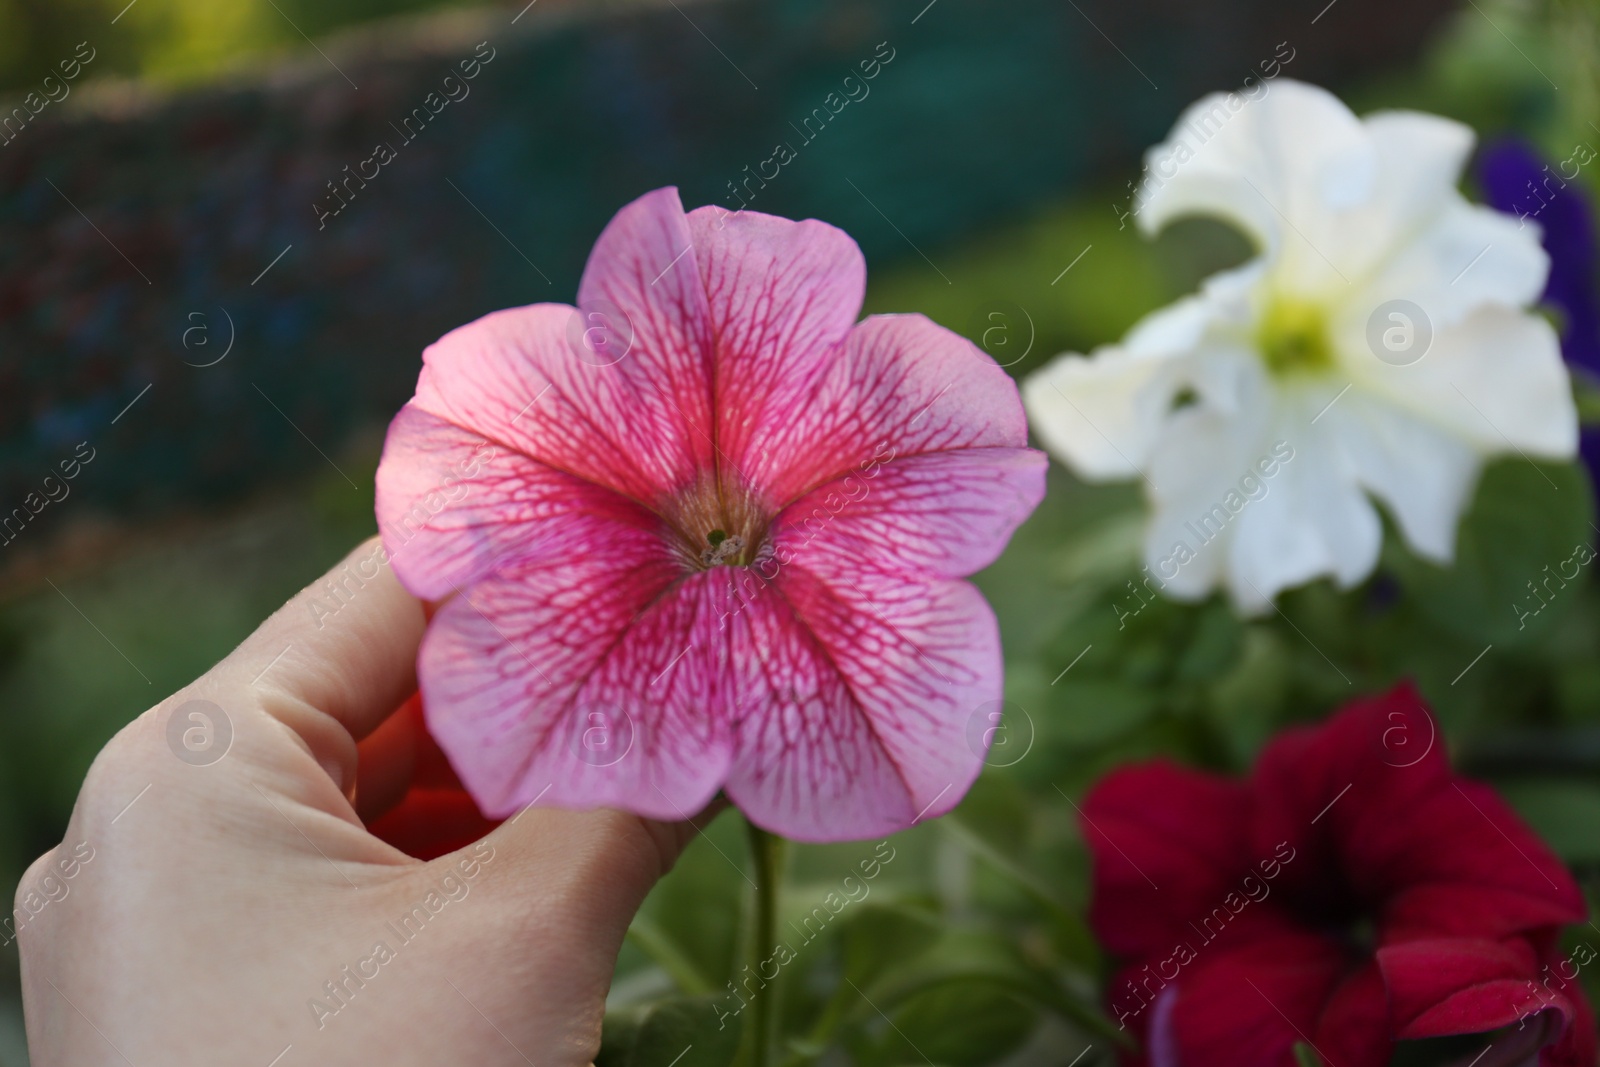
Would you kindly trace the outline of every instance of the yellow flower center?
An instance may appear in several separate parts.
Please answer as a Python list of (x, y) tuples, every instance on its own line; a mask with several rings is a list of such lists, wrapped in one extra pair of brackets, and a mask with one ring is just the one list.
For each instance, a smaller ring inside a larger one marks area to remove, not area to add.
[(1328, 338), (1325, 317), (1319, 306), (1303, 300), (1276, 298), (1270, 302), (1259, 327), (1256, 340), (1260, 352), (1269, 370), (1278, 377), (1318, 374), (1332, 370), (1335, 364), (1334, 354)]

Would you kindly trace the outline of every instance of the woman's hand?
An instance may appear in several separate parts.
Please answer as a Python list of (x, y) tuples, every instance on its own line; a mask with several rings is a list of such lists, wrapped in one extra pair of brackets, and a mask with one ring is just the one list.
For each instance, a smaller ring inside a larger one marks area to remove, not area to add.
[(130, 723), (99, 753), (86, 778), (62, 845), (34, 862), (19, 887), (16, 909), (28, 1032), (34, 1067), (357, 1064), (582, 1065), (597, 1053), (604, 1000), (625, 929), (651, 886), (671, 866), (695, 827), (654, 823), (616, 811), (527, 810), (468, 847), (426, 863), (409, 857), (369, 833), (363, 825), (404, 796), (412, 771), (414, 717), (392, 715), (416, 689), (414, 662), (425, 612), (383, 565), (371, 579), (351, 578), (353, 561), (374, 556), (371, 542), (328, 576), (344, 580), (337, 612), (322, 582), (300, 593), (209, 673)]

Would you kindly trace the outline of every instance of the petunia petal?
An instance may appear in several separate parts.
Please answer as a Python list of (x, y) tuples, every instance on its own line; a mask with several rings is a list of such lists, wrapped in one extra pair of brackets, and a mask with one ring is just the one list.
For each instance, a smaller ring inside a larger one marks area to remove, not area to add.
[[(1531, 145), (1514, 137), (1487, 146), (1478, 159), (1478, 176), (1487, 202), (1525, 222), (1531, 216), (1551, 261), (1544, 300), (1559, 310), (1563, 321), (1562, 349), (1569, 361), (1591, 372), (1600, 372), (1600, 301), (1596, 300), (1599, 258), (1593, 206), (1587, 188), (1565, 182), (1553, 189), (1546, 183), (1546, 163)], [(1593, 158), (1592, 149), (1584, 145), (1589, 160)]]
[(791, 838), (815, 841), (865, 837), (893, 832), (944, 813), (959, 801), (981, 768), (987, 734), (972, 725), (1002, 698), (998, 627), (983, 597), (966, 582), (914, 577), (880, 570), (829, 554), (815, 543), (793, 550), (792, 560), (763, 580), (757, 567), (742, 573), (737, 610), (729, 625), (734, 714), (739, 722), (736, 752), (725, 790), (752, 821)]
[(1374, 363), (1362, 376), (1362, 387), (1414, 413), (1418, 418), (1466, 441), (1485, 454), (1514, 453), (1557, 459), (1570, 458), (1577, 448), (1577, 416), (1569, 378), (1554, 330), (1541, 316), (1495, 306), (1483, 306), (1454, 326), (1439, 331), (1421, 359), (1404, 367)]
[(430, 860), (457, 850), (480, 839), (499, 825), (498, 821), (485, 818), (479, 811), (471, 796), (460, 788), (436, 788), (414, 787), (408, 791), (399, 805), (368, 824), (367, 829), (374, 836), (417, 859)]
[[(1342, 1050), (1356, 1059), (1338, 1056), (1309, 1039), (1317, 1032), (1331, 998), (1355, 968), (1347, 949), (1333, 938), (1314, 933), (1286, 931), (1278, 935), (1202, 957), (1183, 974), (1173, 1016), (1182, 1067), (1237, 1067), (1241, 1064), (1292, 1064), (1295, 1043), (1310, 1042), (1329, 1067), (1384, 1067), (1389, 1058), (1381, 1034), (1348, 1034)], [(1365, 1020), (1365, 1012), (1350, 1012), (1351, 1020)]]
[[(1370, 196), (1362, 205), (1372, 226), (1402, 231), (1414, 220), (1429, 216), (1441, 208), (1441, 194), (1456, 189), (1476, 138), (1471, 126), (1434, 114), (1404, 110), (1378, 110), (1362, 116), (1363, 129), (1378, 151), (1378, 173)], [(1351, 240), (1360, 240), (1367, 235), (1353, 234)]]
[(1368, 576), (1376, 565), (1382, 537), (1378, 513), (1340, 460), (1331, 430), (1310, 423), (1318, 409), (1336, 394), (1331, 389), (1284, 397), (1275, 411), (1275, 430), (1261, 456), (1285, 457), (1276, 475), (1263, 481), (1267, 495), (1241, 509), (1230, 551), (1228, 582), (1234, 602), (1247, 612), (1264, 611), (1278, 592), (1321, 576), (1331, 576), (1341, 588), (1350, 588)]
[(918, 573), (942, 577), (965, 577), (995, 561), (1018, 525), (1036, 507), (1045, 490), (1045, 455), (1029, 449), (977, 448), (930, 453), (897, 460), (859, 475), (853, 473), (817, 488), (780, 513), (774, 524), (779, 545), (797, 551), (820, 537), (835, 553), (873, 563), (886, 572)]
[(568, 807), (617, 806), (656, 818), (679, 820), (698, 812), (721, 784), (732, 748), (719, 680), (708, 669), (710, 649), (694, 650), (727, 611), (721, 584), (709, 572), (682, 579), (682, 566), (656, 532), (608, 519), (569, 519), (573, 551), (564, 557), (513, 562), (443, 606), (430, 624), (419, 655), (419, 676), (430, 730), (487, 814), (503, 817), (536, 800)]
[(1556, 991), (1567, 994), (1572, 1009), (1565, 1031), (1559, 1039), (1542, 1051), (1541, 1067), (1590, 1067), (1597, 1062), (1598, 1049), (1595, 1017), (1590, 1002), (1580, 986), (1566, 984), (1574, 979), (1566, 976), (1570, 967), (1573, 971), (1594, 959), (1594, 948), (1586, 942), (1569, 957), (1564, 956), (1555, 944), (1547, 945), (1542, 952), (1541, 985), (1547, 980), (1554, 981)]
[(1353, 390), (1326, 411), (1323, 418), (1346, 463), (1361, 485), (1388, 506), (1409, 546), (1423, 556), (1445, 565), (1452, 560), (1458, 523), (1470, 500), (1483, 464), (1481, 454), (1465, 442), (1404, 408)]
[(1575, 883), (1545, 845), (1486, 787), (1452, 776), (1436, 724), (1414, 687), (1406, 683), (1385, 694), (1352, 704), (1321, 726), (1288, 731), (1271, 742), (1258, 761), (1253, 780), (1258, 801), (1252, 834), (1257, 851), (1287, 840), (1299, 853), (1284, 869), (1284, 886), (1316, 909), (1335, 915), (1353, 899), (1378, 908), (1379, 942), (1450, 933), (1495, 937), (1580, 920), (1585, 912)]
[(1183, 299), (1142, 319), (1120, 344), (1100, 347), (1090, 356), (1063, 354), (1026, 379), (1021, 390), (1025, 406), (1043, 446), (1082, 477), (1095, 481), (1129, 478), (1141, 471), (1180, 390), (1188, 383), (1185, 362), (1221, 311), (1210, 298), (1198, 296)]
[(772, 505), (782, 507), (826, 482), (874, 468), (895, 458), (931, 452), (979, 447), (1021, 448), (1026, 445), (1026, 423), (1014, 382), (993, 360), (968, 341), (918, 315), (873, 316), (854, 326), (804, 396), (794, 395), (784, 408), (770, 410), (766, 422), (751, 428), (745, 446), (754, 471), (767, 472), (757, 479)]
[(1381, 1067), (1391, 1062), (1394, 1045), (1389, 1026), (1390, 1016), (1388, 994), (1377, 962), (1370, 959), (1356, 969), (1347, 973), (1335, 986), (1325, 1004), (1313, 1030), (1307, 1035), (1326, 1058), (1330, 1067)]
[(1238, 410), (1230, 416), (1207, 404), (1176, 411), (1149, 462), (1149, 481), (1155, 509), (1146, 539), (1146, 561), (1170, 596), (1197, 600), (1224, 582), (1241, 613), (1254, 614), (1269, 610), (1276, 593), (1326, 574), (1347, 587), (1364, 578), (1376, 564), (1382, 529), (1375, 510), (1341, 460), (1336, 439), (1315, 419), (1338, 394), (1337, 386), (1277, 392), (1258, 365), (1245, 359), (1237, 365)]
[(1280, 274), (1299, 291), (1314, 291), (1338, 280), (1339, 267), (1323, 251), (1338, 237), (1336, 211), (1363, 202), (1371, 193), (1378, 166), (1377, 151), (1361, 122), (1341, 101), (1323, 89), (1285, 78), (1259, 85), (1260, 92), (1210, 94), (1186, 109), (1166, 141), (1146, 153), (1146, 175), (1136, 208), (1141, 228), (1153, 233), (1177, 217), (1196, 214), (1216, 216), (1239, 226), (1279, 261)]
[[(644, 348), (644, 339), (636, 338), (626, 358), (608, 365), (609, 354), (596, 355), (584, 347), (581, 312), (564, 305), (541, 304), (495, 312), (447, 334), (426, 350), (413, 406), (539, 462), (615, 490), (649, 505), (660, 501), (675, 487), (690, 482), (708, 460), (709, 448), (690, 426), (685, 412), (699, 411), (702, 425), (710, 387), (703, 383), (700, 401), (673, 392), (672, 375), (662, 364), (687, 358), (681, 355), (662, 360)], [(598, 337), (602, 326), (588, 327)]]
[(539, 462), (408, 403), (391, 423), (376, 481), (376, 512), (389, 562), (412, 594), (428, 599), (442, 599), (490, 573), (510, 555), (571, 552), (571, 533), (563, 524), (573, 514), (613, 515), (636, 524), (648, 524), (649, 516), (638, 504), (601, 486)]
[[(1342, 276), (1333, 292), (1344, 298), (1366, 291), (1375, 278), (1415, 281), (1425, 267), (1429, 279), (1446, 270), (1439, 287), (1456, 278), (1471, 257), (1486, 250), (1482, 242), (1475, 244), (1465, 258), (1454, 260), (1451, 255), (1467, 231), (1475, 230), (1477, 208), (1471, 207), (1456, 189), (1475, 138), (1471, 127), (1437, 115), (1407, 111), (1378, 111), (1363, 117), (1362, 128), (1375, 154), (1376, 171), (1368, 196), (1342, 209), (1330, 211), (1316, 239), (1318, 250), (1339, 266)], [(1487, 266), (1485, 277), (1498, 274), (1501, 263), (1521, 264), (1524, 240), (1502, 249), (1489, 249), (1477, 266)], [(1469, 306), (1481, 299), (1484, 288), (1476, 281), (1445, 293)], [(1417, 291), (1391, 292), (1380, 300), (1398, 296), (1421, 299)], [(1444, 257), (1420, 255), (1419, 243)]]
[(1399, 220), (1414, 231), (1410, 240), (1366, 279), (1352, 279), (1357, 285), (1344, 302), (1337, 327), (1353, 338), (1361, 334), (1379, 305), (1402, 298), (1421, 308), (1435, 332), (1455, 325), (1483, 303), (1519, 310), (1535, 302), (1543, 290), (1548, 270), (1548, 257), (1539, 243), (1536, 228), (1520, 225), (1514, 217), (1465, 201), (1453, 188), (1444, 187), (1427, 225), (1418, 231), (1417, 220)]
[(1163, 761), (1115, 770), (1092, 789), (1081, 806), (1082, 834), (1093, 858), (1093, 890), (1089, 920), (1098, 937), (1111, 952), (1127, 958), (1169, 953), (1176, 944), (1205, 936), (1190, 926), (1221, 906), (1227, 894), (1236, 890), (1253, 861), (1247, 836), (1249, 801), (1244, 784)]
[(1526, 1021), (1538, 1013), (1553, 1009), (1562, 1016), (1561, 1032), (1574, 1013), (1567, 996), (1537, 983), (1540, 967), (1532, 948), (1520, 939), (1500, 941), (1479, 937), (1462, 937), (1411, 941), (1378, 949), (1377, 958), (1389, 995), (1393, 1025), (1399, 1038), (1412, 1039), (1485, 1032)]
[(1287, 841), (1297, 854), (1281, 874), (1283, 891), (1307, 902), (1308, 909), (1335, 915), (1348, 906), (1351, 877), (1365, 877), (1362, 887), (1373, 900), (1380, 891), (1368, 866), (1355, 866), (1380, 857), (1392, 865), (1416, 835), (1412, 818), (1398, 819), (1395, 812), (1414, 813), (1416, 804), (1449, 782), (1449, 768), (1437, 726), (1414, 686), (1407, 682), (1385, 693), (1349, 704), (1321, 725), (1289, 729), (1272, 740), (1257, 760), (1251, 787), (1257, 800), (1251, 832), (1254, 850), (1261, 851)]
[[(1373, 197), (1339, 229), (1352, 254), (1342, 258), (1354, 261), (1363, 245), (1372, 256), (1370, 264), (1351, 272), (1345, 312), (1356, 332), (1361, 332), (1374, 309), (1389, 300), (1406, 299), (1422, 307), (1435, 331), (1454, 324), (1483, 302), (1519, 309), (1534, 303), (1543, 289), (1549, 260), (1541, 247), (1537, 228), (1523, 225), (1512, 216), (1468, 202), (1456, 188), (1475, 137), (1470, 128), (1447, 118), (1415, 112), (1390, 111), (1368, 114), (1363, 123), (1379, 152), (1380, 170)], [(1399, 247), (1370, 239), (1375, 232), (1405, 236)]]
[(1138, 475), (1180, 385), (1173, 356), (1149, 356), (1121, 347), (1107, 346), (1086, 357), (1074, 354), (1060, 356), (1025, 380), (1021, 394), (1042, 445), (1078, 475), (1089, 481), (1121, 480)]
[(1362, 853), (1355, 859), (1377, 884), (1386, 884), (1388, 898), (1379, 924), (1390, 939), (1435, 933), (1470, 933), (1494, 937), (1583, 920), (1587, 910), (1573, 877), (1551, 850), (1488, 785), (1457, 778), (1416, 802), (1408, 836), (1352, 845)]
[(702, 207), (686, 216), (707, 299), (714, 346), (716, 445), (722, 459), (762, 489), (780, 475), (772, 453), (755, 444), (763, 427), (802, 416), (818, 381), (836, 357), (832, 349), (846, 337), (859, 313), (865, 288), (865, 262), (856, 243), (841, 230), (816, 220), (795, 221), (754, 212), (729, 213), (717, 207)]
[(1248, 498), (1241, 491), (1237, 481), (1248, 475), (1260, 479), (1254, 464), (1264, 456), (1275, 473), (1279, 464), (1270, 455), (1269, 427), (1271, 398), (1265, 378), (1255, 361), (1239, 353), (1231, 359), (1215, 359), (1209, 378), (1229, 383), (1220, 391), (1233, 409), (1228, 411), (1215, 404), (1193, 405), (1171, 414), (1165, 431), (1149, 456), (1147, 486), (1153, 510), (1145, 539), (1145, 555), (1150, 570), (1162, 583), (1163, 591), (1176, 599), (1197, 600), (1211, 593), (1226, 577), (1235, 516)]
[(713, 456), (713, 325), (692, 234), (675, 187), (650, 191), (621, 209), (597, 238), (579, 285), (578, 303), (585, 331), (570, 348), (585, 366), (594, 361), (611, 374), (589, 375), (601, 404), (591, 413), (617, 434), (625, 457), (643, 465), (655, 485), (678, 488), (711, 466)]

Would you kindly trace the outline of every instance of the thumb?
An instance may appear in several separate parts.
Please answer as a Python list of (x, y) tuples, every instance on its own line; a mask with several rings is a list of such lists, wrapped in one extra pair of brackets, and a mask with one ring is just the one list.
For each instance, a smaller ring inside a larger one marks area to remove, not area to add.
[(553, 808), (528, 808), (509, 819), (475, 844), (431, 862), (442, 873), (466, 857), (476, 857), (486, 869), (482, 887), (494, 901), (493, 910), (511, 912), (559, 927), (561, 938), (573, 934), (593, 944), (620, 944), (628, 926), (651, 888), (671, 869), (689, 842), (726, 805), (715, 805), (695, 819), (669, 824), (612, 809), (575, 811)]
[(590, 1064), (598, 1050), (605, 1002), (625, 933), (651, 887), (668, 871), (699, 828), (695, 821), (666, 824), (614, 810), (526, 809), (475, 844), (422, 866), (415, 874), (433, 884), (445, 884), (470, 897), (450, 924), (445, 959), (472, 959), (475, 967), (452, 978), (457, 993), (485, 1018), (495, 1020), (504, 1037), (518, 1050), (544, 1052), (543, 1064)]

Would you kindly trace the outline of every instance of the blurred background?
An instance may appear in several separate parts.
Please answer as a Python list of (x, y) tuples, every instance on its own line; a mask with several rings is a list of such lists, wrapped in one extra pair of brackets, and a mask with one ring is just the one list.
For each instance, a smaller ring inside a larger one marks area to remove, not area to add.
[[(1151, 241), (1127, 218), (1142, 154), (1201, 93), (1285, 75), (1329, 86), (1356, 108), (1414, 106), (1468, 121), (1486, 141), (1513, 136), (1552, 164), (1597, 143), (1594, 4), (1498, 0), (663, 0), (0, 0), (0, 887), (8, 897), (29, 860), (58, 842), (89, 760), (120, 726), (209, 667), (280, 603), (375, 529), (371, 486), (385, 423), (412, 392), (423, 347), (451, 328), (501, 306), (573, 298), (588, 247), (615, 209), (650, 188), (677, 184), (685, 201), (829, 220), (857, 238), (869, 262), (868, 311), (920, 311), (973, 339), (1019, 376), (1062, 350), (1088, 351), (1251, 250), (1221, 225), (1189, 221)], [(1468, 579), (1427, 568), (1391, 545), (1378, 576), (1351, 594), (1315, 585), (1283, 599), (1284, 616), (1242, 623), (1223, 605), (1152, 605), (1124, 628), (1114, 607), (1137, 572), (1142, 504), (1134, 487), (1084, 487), (1056, 467), (1048, 500), (980, 583), (999, 612), (1008, 656), (1007, 722), (984, 777), (955, 816), (901, 835), (869, 901), (851, 905), (791, 981), (790, 1025), (849, 1061), (1062, 1063), (1094, 1041), (1084, 1067), (1110, 1052), (1081, 1015), (1104, 966), (1083, 926), (1084, 855), (1067, 800), (1113, 763), (1162, 751), (1215, 768), (1244, 768), (1268, 732), (1404, 675), (1419, 679), (1461, 764), (1496, 783), (1592, 886), (1600, 855), (1600, 611), (1588, 584), (1521, 631), (1500, 601), (1593, 532), (1589, 480), (1577, 466), (1544, 472), (1573, 486), (1559, 515), (1521, 504), (1526, 471), (1495, 465), (1463, 532), (1476, 568)], [(643, 1019), (654, 996), (719, 992), (734, 969), (743, 836), (726, 818), (653, 895), (625, 951), (613, 1006)], [(801, 848), (788, 898), (804, 913), (874, 850), (872, 844)], [(0, 952), (0, 1066), (26, 1064), (13, 943)], [(890, 1027), (831, 997), (841, 975), (888, 990)], [(478, 74), (441, 102), (443, 78), (467, 59)], [(782, 142), (795, 152), (774, 178), (753, 177)], [(917, 961), (899, 983), (883, 961)], [(376, 143), (394, 147), (371, 177)], [(76, 477), (45, 480), (75, 458)], [(1593, 167), (1570, 185), (1587, 197)]]

